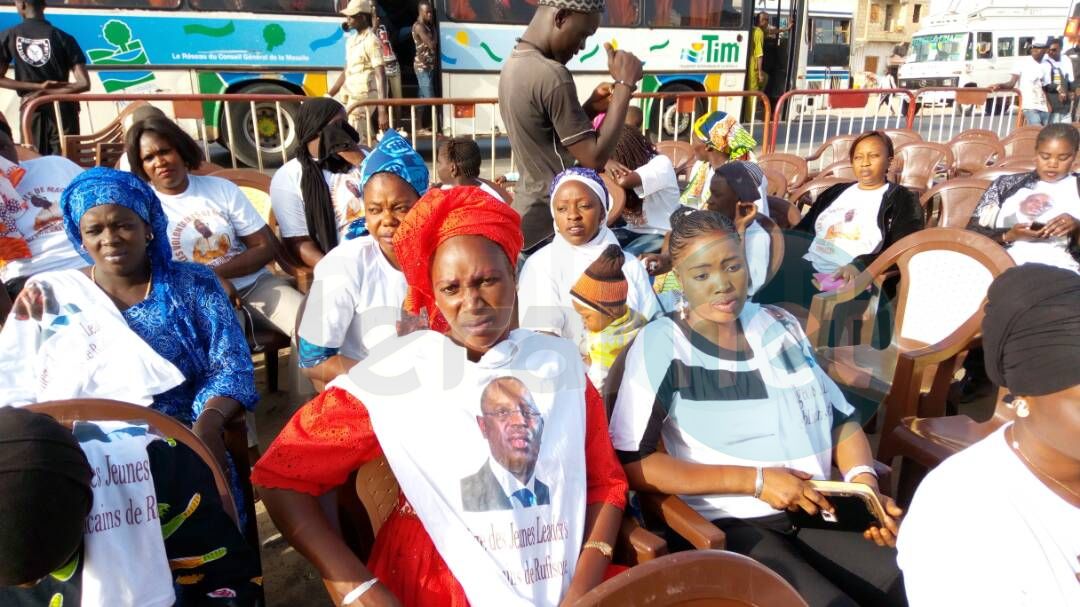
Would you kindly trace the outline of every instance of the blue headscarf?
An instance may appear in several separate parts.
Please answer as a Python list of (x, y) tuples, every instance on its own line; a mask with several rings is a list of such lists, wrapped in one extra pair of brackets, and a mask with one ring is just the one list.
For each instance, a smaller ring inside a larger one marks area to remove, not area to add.
[(153, 268), (161, 268), (171, 260), (172, 254), (167, 235), (168, 220), (156, 195), (149, 185), (131, 173), (103, 167), (94, 167), (75, 177), (61, 195), (60, 204), (65, 231), (69, 239), (87, 262), (94, 262), (83, 246), (79, 224), (82, 217), (88, 210), (100, 205), (115, 204), (126, 207), (136, 213), (150, 228), (153, 239), (148, 243), (147, 252)]
[(377, 146), (367, 155), (360, 168), (360, 186), (363, 190), (370, 178), (379, 173), (391, 173), (405, 180), (421, 197), (427, 191), (429, 183), (429, 173), (426, 165), (422, 158), (407, 141), (397, 132), (391, 129), (385, 132)]

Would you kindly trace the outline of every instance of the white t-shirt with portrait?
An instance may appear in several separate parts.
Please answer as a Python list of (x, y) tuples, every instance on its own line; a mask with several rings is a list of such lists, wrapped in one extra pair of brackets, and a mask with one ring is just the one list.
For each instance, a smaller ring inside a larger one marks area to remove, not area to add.
[(64, 230), (59, 204), (60, 195), (67, 186), (83, 169), (68, 159), (57, 156), (44, 156), (39, 158), (23, 161), (18, 165), (26, 171), (14, 186), (25, 202), (25, 209), (15, 220), (16, 228), (28, 244), (32, 257), (28, 259), (9, 261), (0, 272), (4, 281), (31, 276), (42, 272), (81, 268), (88, 265), (71, 243)]
[[(246, 250), (241, 238), (256, 233), (265, 226), (265, 222), (239, 188), (230, 181), (218, 177), (189, 175), (189, 186), (182, 194), (172, 195), (157, 192), (168, 220), (168, 237), (174, 260), (203, 264), (213, 268), (229, 261)], [(264, 267), (251, 274), (230, 279), (236, 289), (244, 289), (252, 284), (268, 270)]]
[(641, 178), (641, 186), (634, 188), (635, 193), (641, 198), (643, 213), (645, 221), (643, 225), (628, 225), (627, 229), (633, 232), (643, 234), (665, 234), (671, 230), (670, 216), (680, 205), (681, 192), (672, 162), (668, 157), (662, 154), (657, 154), (648, 162), (634, 171)]
[[(271, 205), (277, 221), (281, 238), (309, 237), (305, 214), (301, 183), (302, 168), (299, 160), (293, 158), (277, 170), (272, 178), (270, 190)], [(345, 173), (333, 173), (323, 170), (323, 176), (330, 189), (339, 236), (344, 237), (351, 222), (364, 216), (364, 208), (359, 169), (355, 168)]]
[(397, 324), (408, 288), (403, 273), (392, 266), (380, 249), (377, 241), (368, 235), (340, 243), (318, 262), (314, 269), (314, 278), (300, 325), (298, 336), (308, 343), (321, 347), (338, 349), (338, 353), (353, 360), (364, 360), (371, 348), (387, 338), (397, 335)]
[(841, 267), (850, 263), (855, 257), (874, 252), (882, 244), (883, 236), (877, 221), (884, 194), (889, 187), (887, 183), (874, 190), (864, 190), (853, 184), (841, 193), (830, 206), (821, 213), (815, 223), (815, 236), (804, 259), (810, 261), (816, 271), (823, 273), (834, 273)]
[(1049, 111), (1043, 87), (1052, 83), (1051, 69), (1049, 63), (1036, 61), (1030, 56), (1018, 59), (1011, 73), (1019, 77), (1017, 87), (1021, 93), (1025, 110)]
[[(995, 227), (1009, 228), (1018, 223), (1048, 222), (1061, 214), (1068, 214), (1080, 220), (1080, 194), (1078, 190), (1076, 177), (1068, 176), (1055, 182), (1038, 181), (1032, 188), (1022, 188), (1003, 202), (997, 216)], [(1069, 236), (1035, 241), (1017, 241), (1009, 245), (1007, 250), (1017, 264), (1040, 263), (1080, 272), (1080, 265), (1068, 250)]]

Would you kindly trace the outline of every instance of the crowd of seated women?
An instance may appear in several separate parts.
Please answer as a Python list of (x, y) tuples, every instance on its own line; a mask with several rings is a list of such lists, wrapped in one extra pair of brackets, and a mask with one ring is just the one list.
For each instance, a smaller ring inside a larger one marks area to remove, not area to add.
[[(871, 445), (855, 409), (817, 360), (794, 310), (852, 280), (889, 246), (926, 226), (924, 210), (913, 193), (887, 179), (894, 147), (882, 131), (861, 134), (849, 151), (856, 180), (824, 191), (805, 214), (767, 193), (764, 173), (746, 157), (753, 141), (721, 111), (703, 117), (695, 127), (699, 161), (682, 193), (672, 165), (637, 128), (625, 128), (605, 177), (589, 169), (569, 167), (550, 184), (554, 236), (525, 257), (519, 217), (500, 190), (478, 178), (479, 152), (460, 139), (440, 145), (437, 185), (420, 155), (393, 130), (366, 151), (335, 101), (313, 98), (302, 105), (297, 126), (301, 148), (273, 177), (269, 195), (280, 233), (275, 235), (238, 188), (226, 179), (192, 174), (203, 159), (195, 142), (169, 119), (154, 115), (133, 123), (127, 134), (128, 171), (97, 168), (62, 178), (53, 202), (23, 203), (23, 213), (55, 213), (48, 253), (34, 248), (6, 283), (15, 309), (0, 331), (4, 405), (95, 396), (146, 404), (192, 428), (227, 472), (236, 473), (222, 440), (225, 426), (257, 405), (253, 368), (240, 321), (242, 307), (296, 339), (297, 365), (319, 394), (298, 409), (255, 465), (252, 480), (282, 536), (317, 568), (337, 605), (569, 604), (620, 570), (610, 559), (630, 492), (672, 493), (726, 534), (726, 549), (747, 555), (777, 572), (811, 605), (1076, 604), (1080, 595), (1080, 454), (1076, 450), (1080, 307), (1080, 178), (1071, 172), (1080, 137), (1071, 125), (1047, 126), (1039, 136), (1033, 173), (998, 178), (981, 200), (969, 227), (1002, 243), (1019, 265), (991, 285), (983, 336), (988, 376), (1011, 394), (1019, 419), (930, 473), (907, 515), (880, 485)], [(134, 447), (148, 462), (163, 537), (131, 536), (174, 565), (172, 576), (112, 574), (152, 604), (251, 604), (259, 593), (255, 561), (208, 494), (206, 471), (184, 450), (135, 430), (65, 428), (38, 414), (0, 408), (0, 600), (14, 605), (89, 604), (103, 600), (101, 542), (83, 519), (94, 514), (96, 456)], [(401, 491), (365, 562), (352, 553), (319, 501), (364, 464), (385, 457)], [(802, 528), (794, 514), (834, 510), (812, 481), (833, 478), (865, 485), (884, 505), (883, 519), (863, 532)], [(289, 281), (266, 270), (281, 237), (285, 249), (315, 272), (306, 300)], [(29, 196), (6, 164), (0, 193), (8, 207)], [(611, 187), (625, 190), (627, 204), (614, 219)], [(86, 354), (107, 353), (111, 365), (76, 364)], [(774, 238), (785, 239), (783, 260), (772, 260)], [(53, 377), (66, 358), (71, 377)]]

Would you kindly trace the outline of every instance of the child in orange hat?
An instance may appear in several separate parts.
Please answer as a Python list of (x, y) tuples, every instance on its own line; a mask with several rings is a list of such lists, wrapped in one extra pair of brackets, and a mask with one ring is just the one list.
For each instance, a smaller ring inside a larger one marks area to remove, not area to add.
[(640, 314), (627, 306), (628, 283), (622, 269), (625, 258), (619, 246), (613, 244), (608, 246), (580, 277), (571, 289), (573, 307), (581, 317), (585, 330), (585, 362), (589, 366), (588, 375), (595, 387), (601, 388), (609, 370), (619, 353), (648, 321)]

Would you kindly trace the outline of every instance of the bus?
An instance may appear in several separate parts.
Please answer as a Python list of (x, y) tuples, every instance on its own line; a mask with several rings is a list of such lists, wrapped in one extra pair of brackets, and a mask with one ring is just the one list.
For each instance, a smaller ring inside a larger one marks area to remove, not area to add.
[[(906, 62), (899, 69), (899, 85), (912, 90), (926, 87), (988, 87), (1008, 80), (1017, 60), (1028, 55), (1032, 41), (1044, 41), (1051, 36), (1062, 36), (1069, 9), (1062, 0), (995, 0), (988, 3), (973, 0), (967, 3), (960, 2), (952, 4), (947, 12), (928, 16), (920, 30), (913, 36)], [(927, 93), (919, 96), (924, 104), (947, 103), (953, 99), (952, 93)]]
[[(645, 75), (640, 88), (641, 92), (743, 91), (746, 83), (753, 0), (608, 0), (599, 31), (587, 40), (585, 49), (573, 58), (567, 66), (574, 75), (579, 94), (585, 95), (602, 82), (610, 80), (603, 44), (607, 41), (619, 49), (630, 51), (643, 60)], [(524, 0), (438, 0), (442, 96), (464, 98), (497, 97), (499, 73), (535, 10), (534, 4)], [(664, 140), (684, 134), (690, 126), (689, 110), (667, 102), (661, 117), (658, 103), (648, 99), (641, 103), (646, 123), (654, 132), (662, 126)], [(494, 108), (482, 106), (475, 109), (477, 129), (487, 128), (493, 118), (497, 128), (501, 128), (501, 117), (490, 115)], [(698, 99), (694, 111), (697, 116), (717, 104)], [(728, 111), (741, 112), (741, 104), (737, 102), (724, 105)], [(762, 121), (760, 108), (755, 120)]]
[[(61, 2), (47, 1), (46, 19), (76, 38), (86, 54), (93, 93), (240, 93), (322, 95), (328, 90), (328, 73), (340, 71), (344, 58), (344, 34), (338, 9), (345, 4), (334, 0), (65, 0)], [(257, 141), (251, 125), (251, 104), (229, 104), (229, 119), (237, 141), (230, 141), (222, 120), (223, 103), (207, 102), (202, 109), (208, 140), (221, 140), (242, 162), (255, 167), (259, 153), (269, 162), (280, 161), (282, 145), (290, 152), (295, 146), (296, 104), (281, 104), (282, 118), (279, 129), (275, 104), (256, 104)], [(98, 103), (80, 114), (83, 134), (102, 128), (117, 115), (117, 108)], [(13, 91), (0, 92), (0, 106), (11, 125), (18, 125), (19, 103)], [(0, 0), (0, 28), (7, 28), (21, 21), (10, 0)]]

